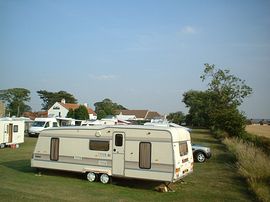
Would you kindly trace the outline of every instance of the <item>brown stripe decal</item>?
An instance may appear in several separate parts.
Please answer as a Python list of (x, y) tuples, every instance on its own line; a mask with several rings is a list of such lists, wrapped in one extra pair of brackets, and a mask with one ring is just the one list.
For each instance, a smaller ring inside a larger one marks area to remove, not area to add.
[[(59, 159), (57, 162), (61, 163), (65, 163), (80, 164), (87, 165), (111, 167), (112, 165), (112, 160), (108, 159), (99, 159), (83, 157), (75, 156), (65, 156), (61, 155), (60, 157), (59, 155)], [(34, 159), (37, 160), (46, 161), (50, 161), (50, 156), (47, 154), (34, 154)]]
[(156, 171), (161, 172), (165, 172), (172, 173), (174, 169), (174, 165), (172, 164), (163, 164), (155, 163), (151, 163), (151, 169), (143, 169), (139, 168), (139, 162), (137, 162), (125, 161), (125, 169), (130, 169), (141, 170)]

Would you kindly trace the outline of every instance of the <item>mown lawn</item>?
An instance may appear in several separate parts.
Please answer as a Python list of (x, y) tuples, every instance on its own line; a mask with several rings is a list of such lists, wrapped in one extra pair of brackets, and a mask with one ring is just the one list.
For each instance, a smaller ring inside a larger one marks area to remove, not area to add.
[(0, 201), (109, 201), (205, 201), (254, 201), (254, 197), (249, 193), (245, 180), (238, 175), (233, 165), (234, 161), (233, 155), (228, 152), (225, 147), (215, 139), (205, 130), (195, 130), (192, 133), (192, 139), (194, 143), (200, 143), (206, 146), (210, 146), (213, 153), (213, 157), (205, 163), (201, 164), (197, 163), (194, 164), (194, 173), (185, 178), (183, 182), (178, 182), (173, 185), (175, 192), (160, 193), (153, 190), (159, 183), (148, 181), (125, 179), (113, 179), (113, 183), (105, 185), (97, 182), (91, 183), (84, 179), (83, 174), (47, 170), (43, 171), (41, 176), (38, 176), (34, 169), (30, 168), (30, 159), (36, 142), (36, 138), (25, 138), (25, 143), (18, 149), (7, 148), (0, 150)]

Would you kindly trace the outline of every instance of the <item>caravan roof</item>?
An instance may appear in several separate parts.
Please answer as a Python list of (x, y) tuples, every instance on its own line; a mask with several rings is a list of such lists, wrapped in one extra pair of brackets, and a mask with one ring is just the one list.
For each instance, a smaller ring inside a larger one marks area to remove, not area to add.
[[(188, 131), (186, 129), (179, 127), (166, 127), (162, 126), (162, 127), (155, 126), (155, 127), (151, 126), (131, 125), (96, 125), (92, 126), (78, 126), (64, 127), (52, 128), (46, 129), (46, 133), (41, 134), (41, 136), (46, 136), (46, 134), (50, 135), (56, 132), (57, 131), (62, 131), (66, 133), (62, 134), (66, 136), (70, 136), (74, 135), (75, 130), (77, 132), (81, 130), (96, 131), (104, 131), (108, 130), (107, 132), (111, 130), (117, 131), (121, 130), (121, 131), (125, 132), (125, 130), (149, 130), (149, 131), (151, 135), (151, 131), (161, 131), (168, 132), (170, 133), (172, 137), (172, 141), (175, 141), (190, 140), (190, 136)], [(80, 133), (80, 135), (87, 136), (87, 133)]]

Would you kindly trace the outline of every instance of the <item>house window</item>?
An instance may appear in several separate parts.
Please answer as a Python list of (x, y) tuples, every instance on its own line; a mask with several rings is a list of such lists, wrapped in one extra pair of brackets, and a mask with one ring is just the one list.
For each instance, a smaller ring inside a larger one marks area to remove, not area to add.
[(187, 142), (180, 142), (179, 144), (179, 148), (180, 156), (184, 156), (188, 154), (188, 149)]
[(59, 157), (59, 138), (51, 138), (51, 142), (50, 153), (50, 160), (54, 161), (58, 161)]
[(121, 147), (123, 144), (123, 135), (121, 134), (116, 134), (115, 137), (115, 146), (117, 146)]
[(109, 141), (104, 141), (94, 140), (90, 140), (89, 144), (89, 148), (90, 150), (101, 151), (108, 151), (109, 149)]
[(13, 128), (13, 132), (18, 132), (18, 125), (14, 125)]
[(149, 142), (140, 142), (139, 147), (139, 167), (143, 169), (150, 169), (151, 167), (151, 143)]

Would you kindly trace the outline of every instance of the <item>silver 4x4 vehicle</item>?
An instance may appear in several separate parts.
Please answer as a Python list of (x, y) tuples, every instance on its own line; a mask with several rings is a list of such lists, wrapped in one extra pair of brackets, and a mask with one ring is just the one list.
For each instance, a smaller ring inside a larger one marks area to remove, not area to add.
[(209, 159), (210, 158), (212, 154), (211, 155), (211, 151), (209, 147), (207, 147), (200, 145), (196, 144), (192, 144), (192, 148), (194, 160), (198, 162), (202, 163), (206, 161), (206, 159)]

